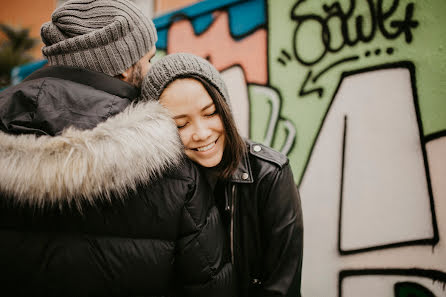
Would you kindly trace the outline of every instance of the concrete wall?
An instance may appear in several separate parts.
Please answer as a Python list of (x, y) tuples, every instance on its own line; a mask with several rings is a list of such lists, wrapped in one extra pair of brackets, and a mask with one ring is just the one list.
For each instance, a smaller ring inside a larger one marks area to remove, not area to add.
[(446, 44), (445, 29), (446, 1), (432, 0), (417, 1), (411, 0), (262, 0), (254, 1), (232, 0), (208, 0), (159, 17), (154, 21), (159, 31), (158, 55), (182, 51), (191, 52), (207, 58), (222, 72), (229, 86), (234, 113), (242, 134), (271, 146), (288, 155), (302, 196), (305, 228), (304, 268), (302, 290), (304, 297), (329, 297), (446, 296)]

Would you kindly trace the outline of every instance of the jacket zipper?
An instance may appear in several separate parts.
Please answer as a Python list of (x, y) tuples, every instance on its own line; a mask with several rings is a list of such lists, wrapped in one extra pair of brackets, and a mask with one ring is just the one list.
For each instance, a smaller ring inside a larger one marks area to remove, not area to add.
[(233, 265), (234, 263), (234, 218), (235, 200), (235, 196), (236, 186), (234, 183), (232, 186), (231, 204), (230, 209), (231, 213), (230, 230), (230, 241), (231, 257), (231, 261)]

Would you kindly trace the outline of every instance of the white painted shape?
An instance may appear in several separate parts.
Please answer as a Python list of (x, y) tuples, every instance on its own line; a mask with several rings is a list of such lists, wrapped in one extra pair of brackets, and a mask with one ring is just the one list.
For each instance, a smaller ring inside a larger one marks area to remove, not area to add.
[(297, 131), (296, 133), (296, 129), (294, 125), (291, 121), (287, 120), (283, 120), (283, 122), (286, 132), (286, 137), (285, 142), (282, 147), (280, 151), (282, 153), (286, 155), (288, 155), (288, 154), (292, 147), (294, 140), (295, 142)]
[(226, 69), (221, 72), (222, 77), (226, 84), (228, 90), (231, 109), (236, 125), (241, 136), (249, 138), (249, 110), (250, 112), (249, 98), (247, 85), (245, 77), (243, 70), (240, 66), (233, 66)]
[(335, 99), (341, 103), (331, 112), (347, 116), (346, 148), (344, 166), (343, 200), (341, 240), (342, 249), (349, 250), (428, 238), (433, 236), (432, 220), (426, 172), (421, 146), (418, 125), (413, 98), (409, 71), (403, 68), (382, 70), (354, 75), (344, 79)]
[(252, 85), (251, 87), (254, 94), (258, 95), (265, 96), (269, 103), (271, 107), (270, 116), (266, 132), (265, 138), (262, 143), (270, 147), (272, 145), (272, 141), (279, 117), (280, 109), (280, 94), (275, 90), (271, 88), (264, 86), (256, 85)]
[[(341, 184), (342, 146), (344, 123), (344, 116), (350, 106), (343, 104), (339, 94), (349, 91), (351, 98), (355, 98), (368, 92), (367, 85), (358, 80), (358, 85), (350, 86), (343, 84), (336, 95), (333, 103), (329, 110), (317, 139), (300, 186), (305, 231), (304, 236), (304, 254), (302, 278), (302, 296), (333, 297), (337, 296), (339, 270), (343, 268), (343, 263), (350, 263), (350, 267), (372, 267), (381, 253), (384, 257), (386, 264), (394, 266), (394, 263), (408, 267), (413, 267), (413, 257), (398, 257), (395, 249), (357, 255), (341, 258), (338, 252), (338, 229), (340, 193)], [(417, 204), (425, 204), (420, 209), (416, 208), (409, 211), (416, 213), (413, 223), (409, 221), (409, 226), (421, 221), (422, 227), (416, 226), (415, 231), (419, 234), (421, 229), (426, 228), (426, 233), (421, 234), (424, 238), (431, 234), (431, 218), (430, 213), (423, 217), (426, 212), (427, 199)], [(382, 244), (389, 233), (399, 236), (398, 232), (404, 233), (408, 230), (407, 226), (399, 230), (394, 229), (395, 225), (389, 225), (384, 232), (384, 237), (380, 237), (381, 229), (373, 229), (371, 236), (378, 240), (373, 244)], [(348, 236), (350, 247), (358, 247), (371, 243), (367, 235), (358, 236), (358, 244), (354, 239)], [(362, 229), (365, 223), (368, 228), (372, 223), (362, 222), (361, 216), (355, 215), (356, 209), (348, 211), (354, 215), (353, 221), (348, 212), (347, 217)], [(349, 116), (351, 122), (348, 128), (351, 137), (360, 132), (353, 129), (355, 122), (361, 121), (352, 112)], [(416, 154), (419, 141), (412, 144), (406, 143), (406, 149)], [(427, 254), (423, 252), (418, 256), (421, 260), (432, 253), (430, 247), (426, 247)], [(377, 207), (379, 209), (379, 199), (376, 204), (372, 204), (368, 209), (372, 214)], [(402, 111), (409, 112), (408, 118), (415, 117), (410, 115), (411, 109), (401, 106)], [(395, 69), (394, 75), (400, 77), (401, 69)], [(388, 89), (388, 94), (395, 96), (391, 85)], [(395, 83), (400, 80), (387, 77), (389, 81)], [(403, 89), (400, 85), (399, 90), (407, 94), (409, 90)], [(363, 205), (359, 204), (359, 210), (364, 215), (365, 208), (361, 211)], [(384, 75), (388, 72), (376, 72), (376, 75)], [(409, 247), (403, 251), (407, 251), (411, 255), (410, 251), (414, 248)], [(367, 257), (373, 255), (372, 262), (368, 261)], [(410, 175), (412, 170), (407, 170), (403, 173)], [(406, 134), (403, 133), (396, 133), (395, 137)], [(394, 123), (387, 123), (389, 129)], [(419, 184), (424, 189), (423, 180)], [(369, 138), (363, 140), (373, 143)], [(410, 218), (402, 213), (404, 219)], [(413, 100), (408, 103), (413, 107)], [(365, 165), (358, 164), (359, 169)], [(350, 172), (356, 168), (349, 167)], [(395, 256), (386, 257), (390, 253)], [(396, 118), (400, 114), (396, 111)], [(377, 217), (373, 222), (381, 218)], [(424, 168), (421, 173), (425, 173)], [(366, 130), (363, 134), (367, 134)]]
[(431, 182), (434, 199), (435, 210), (439, 232), (439, 241), (433, 252), (437, 257), (438, 261), (436, 261), (442, 269), (442, 271), (446, 273), (446, 136), (429, 141), (426, 145), (426, 150), (428, 158)]
[(335, 116), (329, 112), (324, 122), (330, 125), (324, 125), (317, 139), (300, 186), (300, 190), (304, 224), (304, 254), (302, 274), (302, 296), (329, 297), (334, 297), (337, 291), (338, 259), (339, 255), (337, 251), (338, 233), (338, 223), (340, 182), (342, 146), (343, 124), (341, 120), (331, 120)]

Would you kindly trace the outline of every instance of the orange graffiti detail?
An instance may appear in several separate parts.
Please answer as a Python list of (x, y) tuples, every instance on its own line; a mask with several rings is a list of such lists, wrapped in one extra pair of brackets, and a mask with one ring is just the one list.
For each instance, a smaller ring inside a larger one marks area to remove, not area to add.
[(189, 20), (180, 20), (172, 24), (168, 32), (168, 38), (167, 53), (184, 52), (192, 53), (208, 59), (220, 71), (237, 64), (243, 68), (247, 82), (260, 84), (264, 85), (267, 84), (267, 33), (265, 29), (259, 29), (238, 41), (233, 39), (230, 34), (227, 11), (218, 11), (214, 13), (214, 21), (208, 29), (203, 33), (197, 36), (194, 32), (193, 28)]

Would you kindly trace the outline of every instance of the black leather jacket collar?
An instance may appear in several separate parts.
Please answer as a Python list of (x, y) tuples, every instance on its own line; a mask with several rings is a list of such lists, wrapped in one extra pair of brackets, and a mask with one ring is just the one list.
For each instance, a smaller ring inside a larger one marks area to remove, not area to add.
[(235, 172), (234, 172), (230, 181), (236, 183), (253, 183), (254, 181), (252, 173), (251, 166), (249, 159), (249, 145), (248, 145), (246, 150), (241, 161), (240, 162), (238, 167)]
[(254, 179), (252, 171), (252, 167), (250, 155), (251, 155), (278, 166), (281, 168), (289, 162), (286, 156), (273, 151), (269, 148), (261, 144), (246, 139), (246, 150), (244, 155), (232, 177), (230, 181), (236, 183), (243, 183), (245, 184), (254, 183)]

